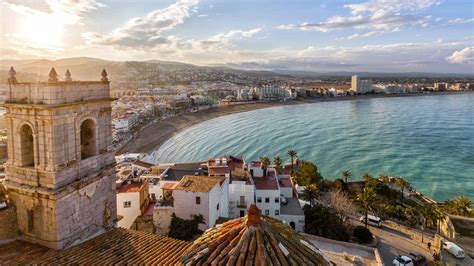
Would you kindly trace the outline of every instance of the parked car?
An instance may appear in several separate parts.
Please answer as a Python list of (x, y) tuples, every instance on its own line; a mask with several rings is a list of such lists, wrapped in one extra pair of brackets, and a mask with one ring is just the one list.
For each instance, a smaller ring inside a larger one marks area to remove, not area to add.
[[(382, 225), (382, 221), (381, 218), (372, 215), (368, 215), (367, 218), (367, 224), (378, 227), (379, 229)], [(360, 222), (365, 223), (365, 216), (361, 216), (359, 220)]]
[(425, 256), (420, 253), (414, 252), (410, 252), (407, 256), (411, 258), (415, 265), (418, 265), (426, 261), (426, 260)]
[(414, 262), (413, 261), (410, 257), (406, 256), (402, 256), (398, 255), (393, 261), (393, 265), (396, 266), (414, 266)]
[(443, 243), (443, 248), (455, 257), (458, 258), (463, 258), (465, 257), (465, 253), (463, 249), (462, 249), (454, 243), (453, 242), (445, 241)]

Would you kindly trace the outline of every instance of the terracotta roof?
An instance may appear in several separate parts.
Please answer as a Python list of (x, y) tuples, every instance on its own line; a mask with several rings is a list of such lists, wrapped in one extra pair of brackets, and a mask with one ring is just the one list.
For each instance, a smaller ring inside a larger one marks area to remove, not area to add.
[(281, 175), (280, 177), (279, 175), (280, 185), (282, 187), (293, 187), (292, 180), (291, 182), (291, 177), (288, 175)]
[(261, 216), (260, 211), (253, 203), (248, 212), (247, 216), (229, 221), (209, 229), (186, 250), (183, 256), (180, 257), (179, 262), (182, 265), (255, 265), (330, 265), (329, 260), (314, 246), (302, 236), (296, 233), (290, 226), (286, 225), (275, 219), (267, 216)]
[(150, 163), (149, 163), (139, 160), (136, 161), (131, 164), (136, 165), (141, 167), (150, 168), (153, 166), (155, 165)]
[(0, 264), (11, 265), (39, 264), (40, 265), (101, 265), (128, 264), (148, 264), (173, 265), (177, 263), (180, 256), (190, 247), (191, 243), (166, 237), (156, 235), (144, 232), (124, 229), (116, 229), (71, 248), (62, 251), (50, 249), (42, 246), (20, 241), (16, 241), (6, 244), (0, 246)]
[(177, 184), (179, 185), (175, 186), (174, 190), (188, 191), (195, 192), (208, 192), (212, 190), (212, 188), (223, 183), (226, 178), (224, 177), (219, 177), (199, 176), (186, 176)]
[(140, 191), (143, 184), (143, 182), (134, 181), (130, 181), (130, 183), (127, 182), (129, 182), (128, 180), (123, 182), (118, 186), (117, 185), (116, 192), (119, 193), (129, 193), (138, 192)]
[(179, 183), (165, 183), (160, 187), (163, 189), (169, 190), (173, 190), (178, 184)]
[(278, 182), (275, 176), (271, 175), (270, 175), (266, 177), (255, 177), (253, 178), (255, 185), (256, 189), (263, 190), (278, 190), (279, 186), (278, 187)]
[(209, 167), (208, 172), (209, 175), (224, 175), (230, 173), (230, 170), (228, 166), (211, 166), (213, 167)]

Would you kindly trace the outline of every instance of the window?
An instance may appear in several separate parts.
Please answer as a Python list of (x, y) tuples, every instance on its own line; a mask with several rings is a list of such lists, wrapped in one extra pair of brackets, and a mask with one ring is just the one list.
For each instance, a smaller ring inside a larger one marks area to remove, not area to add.
[(155, 193), (151, 193), (151, 196), (153, 200), (156, 200), (156, 194)]
[(126, 201), (123, 203), (123, 207), (126, 208), (130, 208), (131, 206), (131, 201)]
[(265, 210), (265, 215), (269, 216), (267, 215), (269, 215), (269, 210)]
[(269, 203), (270, 202), (270, 198), (268, 197), (265, 198), (265, 203)]
[(279, 210), (275, 210), (275, 215), (279, 215)]
[(82, 123), (80, 127), (80, 135), (81, 155), (81, 159), (85, 159), (89, 157), (97, 155), (96, 154), (96, 126), (94, 121), (90, 119), (88, 119), (83, 122)]
[(30, 233), (34, 233), (34, 211), (32, 210), (27, 210), (27, 216), (28, 228), (28, 232)]
[(20, 156), (21, 166), (33, 166), (35, 165), (34, 158), (34, 142), (33, 131), (32, 129), (29, 125), (25, 124), (20, 128)]
[(217, 210), (219, 210), (219, 202), (217, 205)]
[(280, 198), (279, 197), (275, 197), (275, 203), (279, 203)]
[(262, 198), (260, 197), (258, 197), (257, 200), (258, 203), (261, 203), (262, 202)]
[(245, 196), (240, 196), (240, 203), (243, 204), (241, 203), (245, 204)]
[(201, 202), (201, 201), (200, 197), (196, 197), (196, 204), (198, 204), (198, 206)]

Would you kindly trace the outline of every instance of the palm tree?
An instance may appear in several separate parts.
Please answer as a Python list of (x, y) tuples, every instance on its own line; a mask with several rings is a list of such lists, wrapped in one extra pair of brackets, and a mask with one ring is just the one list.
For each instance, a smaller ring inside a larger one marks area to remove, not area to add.
[(293, 174), (294, 166), (294, 159), (297, 155), (297, 154), (296, 150), (292, 149), (291, 149), (286, 153), (290, 156), (291, 160), (291, 171)]
[(364, 208), (365, 221), (365, 225), (366, 229), (368, 227), (367, 223), (368, 217), (368, 211), (370, 207), (371, 209), (372, 204), (375, 199), (376, 195), (373, 189), (367, 188), (368, 187), (364, 188), (363, 192), (358, 194), (357, 196), (357, 200), (363, 204)]
[(260, 160), (263, 166), (267, 166), (270, 165), (271, 162), (269, 158), (265, 156), (261, 156), (263, 157), (260, 157)]
[(471, 214), (472, 203), (471, 199), (467, 196), (460, 196), (452, 200), (447, 200), (445, 203), (447, 212), (451, 214), (464, 216), (469, 217)]
[(349, 170), (345, 169), (347, 170), (344, 170), (343, 175), (346, 185), (347, 183), (347, 179), (349, 179), (353, 176), (352, 175)]
[(279, 156), (275, 156), (273, 159), (273, 163), (277, 169), (281, 168), (282, 164), (282, 160)]
[(402, 177), (398, 177), (400, 178), (397, 178), (396, 183), (400, 186), (401, 190), (402, 201), (404, 198), (404, 191), (406, 187), (407, 189), (410, 185), (408, 181)]
[(316, 204), (314, 204), (315, 200), (319, 197), (319, 193), (320, 193), (319, 189), (315, 184), (311, 184), (307, 186), (306, 187), (302, 193), (302, 199), (309, 202), (310, 203), (310, 207), (312, 207)]

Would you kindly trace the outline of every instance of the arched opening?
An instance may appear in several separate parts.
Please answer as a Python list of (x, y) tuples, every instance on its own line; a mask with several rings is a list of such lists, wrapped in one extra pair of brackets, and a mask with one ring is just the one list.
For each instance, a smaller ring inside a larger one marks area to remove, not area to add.
[(89, 157), (97, 155), (96, 154), (96, 126), (94, 121), (90, 119), (88, 119), (83, 122), (82, 123), (80, 129), (80, 135), (81, 155), (81, 159), (85, 159)]
[(32, 129), (29, 125), (25, 124), (21, 126), (20, 131), (20, 162), (21, 166), (33, 166), (35, 165), (34, 158), (34, 144), (33, 131)]
[(295, 224), (293, 221), (291, 222), (290, 223), (289, 225), (293, 228), (291, 229), (295, 229)]

